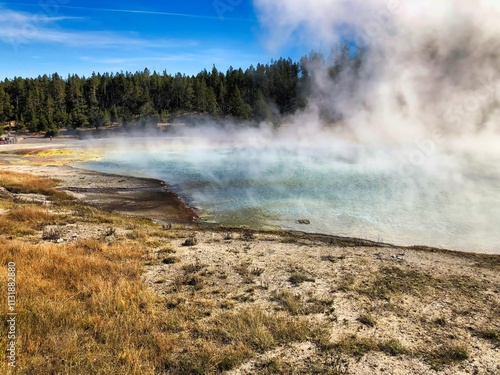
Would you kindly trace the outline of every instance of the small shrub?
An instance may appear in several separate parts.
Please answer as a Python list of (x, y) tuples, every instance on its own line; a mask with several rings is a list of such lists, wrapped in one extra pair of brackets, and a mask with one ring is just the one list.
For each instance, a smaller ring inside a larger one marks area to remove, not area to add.
[(300, 284), (304, 282), (315, 282), (315, 279), (309, 276), (304, 273), (298, 271), (294, 271), (290, 277), (289, 277), (288, 281), (293, 284), (296, 285)]
[(249, 230), (245, 230), (240, 234), (240, 238), (243, 240), (247, 241), (251, 240), (255, 238), (254, 232)]
[(182, 244), (182, 246), (189, 247), (194, 246), (198, 243), (197, 239), (195, 235), (191, 235), (190, 237), (185, 240)]
[(274, 295), (274, 299), (288, 312), (293, 315), (299, 315), (305, 313), (305, 307), (301, 298), (300, 295), (297, 295), (285, 290), (282, 291)]
[(143, 231), (135, 229), (134, 229), (126, 235), (127, 238), (133, 240), (143, 240), (147, 239), (147, 234)]
[(162, 262), (164, 264), (174, 264), (179, 262), (179, 259), (175, 257), (171, 256), (164, 258)]
[(355, 276), (351, 274), (346, 274), (340, 283), (337, 289), (342, 292), (346, 292), (350, 291), (354, 289), (355, 282), (356, 280)]
[(378, 351), (379, 348), (377, 343), (373, 339), (365, 338), (361, 338), (355, 335), (349, 335), (341, 338), (334, 346), (342, 353), (347, 355), (351, 355), (357, 358), (360, 358), (367, 353), (374, 351)]
[(233, 239), (233, 233), (229, 232), (225, 232), (221, 233), (221, 236), (224, 241), (228, 241)]
[(62, 238), (63, 234), (61, 229), (57, 227), (53, 227), (55, 228), (45, 228), (43, 229), (42, 238), (44, 240), (52, 241), (56, 241)]
[(327, 255), (325, 256), (321, 256), (320, 260), (323, 261), (328, 261), (332, 263), (336, 263), (346, 258), (344, 256), (336, 257), (332, 255)]
[(438, 318), (433, 321), (435, 325), (443, 326), (443, 327), (447, 325), (447, 323), (446, 319), (441, 317), (442, 318)]
[(81, 204), (77, 204), (74, 211), (75, 215), (80, 217), (84, 219), (92, 219), (96, 216), (97, 212), (98, 211), (94, 208), (86, 205)]
[(499, 331), (489, 330), (479, 330), (481, 331), (476, 331), (475, 334), (478, 337), (491, 341), (491, 342), (496, 344), (500, 344), (500, 333)]
[(394, 339), (390, 339), (392, 340), (385, 341), (379, 344), (379, 349), (382, 353), (383, 352), (392, 356), (396, 356), (404, 354), (408, 353), (407, 352), (407, 351), (398, 340)]
[(357, 321), (361, 323), (366, 326), (370, 327), (374, 327), (376, 325), (376, 321), (373, 316), (372, 316), (369, 314), (363, 314), (358, 317)]
[(195, 290), (200, 290), (203, 288), (204, 282), (203, 278), (200, 276), (196, 274), (189, 274), (185, 273), (180, 275), (175, 278), (174, 283), (177, 287), (182, 286), (190, 286), (194, 287)]
[(196, 262), (194, 263), (187, 264), (182, 267), (182, 270), (186, 273), (195, 273), (200, 271), (206, 267), (206, 265), (200, 263), (199, 259), (196, 259)]
[(445, 366), (449, 365), (469, 359), (469, 353), (467, 348), (463, 345), (454, 345), (446, 344), (439, 347), (435, 350), (427, 354), (427, 359), (431, 365), (434, 370), (440, 370)]
[(163, 254), (173, 254), (177, 252), (174, 249), (170, 248), (164, 248), (158, 251), (158, 255), (161, 256)]
[(260, 276), (264, 273), (265, 269), (263, 268), (253, 268), (250, 273), (251, 275), (256, 276)]

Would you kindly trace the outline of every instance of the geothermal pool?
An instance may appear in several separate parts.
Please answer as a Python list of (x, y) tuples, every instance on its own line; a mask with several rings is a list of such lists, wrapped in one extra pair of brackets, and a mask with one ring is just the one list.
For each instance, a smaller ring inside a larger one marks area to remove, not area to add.
[[(427, 155), (418, 163), (409, 163), (403, 149), (390, 149), (370, 148), (342, 143), (325, 147), (288, 147), (281, 145), (250, 147), (238, 147), (229, 144), (207, 147), (180, 145), (161, 141), (150, 147), (129, 145), (108, 149), (102, 160), (83, 163), (81, 167), (109, 173), (154, 177), (165, 181), (192, 206), (198, 209), (203, 220), (228, 225), (244, 225), (256, 228), (279, 228), (360, 238), (402, 245), (424, 245), (476, 252), (500, 253), (500, 215), (499, 172), (500, 160), (480, 160), (467, 153), (453, 154), (442, 152)], [(310, 219), (310, 225), (296, 224), (297, 219)]]

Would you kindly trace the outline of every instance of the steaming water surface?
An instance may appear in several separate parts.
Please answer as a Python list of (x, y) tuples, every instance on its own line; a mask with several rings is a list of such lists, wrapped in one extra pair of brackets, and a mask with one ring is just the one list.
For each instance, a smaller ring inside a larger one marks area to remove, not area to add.
[[(298, 149), (278, 146), (253, 148), (228, 146), (186, 148), (163, 145), (152, 148), (134, 147), (120, 148), (108, 153), (103, 161), (86, 163), (85, 167), (104, 172), (155, 177), (167, 182), (192, 205), (199, 209), (204, 220), (229, 225), (246, 225), (254, 227), (275, 227), (376, 240), (402, 245), (425, 245), (477, 252), (500, 253), (499, 160), (480, 161), (469, 155), (453, 156), (442, 154), (429, 156), (429, 161), (418, 166), (409, 164), (398, 150), (372, 150), (359, 146), (342, 144), (326, 148), (302, 147)], [(310, 219), (311, 225), (296, 224), (297, 219)]]

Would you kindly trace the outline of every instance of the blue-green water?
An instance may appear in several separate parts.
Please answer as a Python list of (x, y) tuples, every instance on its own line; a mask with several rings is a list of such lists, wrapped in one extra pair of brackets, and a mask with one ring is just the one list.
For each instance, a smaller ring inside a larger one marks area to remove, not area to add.
[[(448, 156), (435, 156), (421, 167), (412, 167), (401, 174), (401, 162), (397, 152), (367, 150), (358, 146), (344, 146), (339, 150), (324, 148), (306, 148), (266, 147), (252, 148), (224, 146), (216, 147), (186, 148), (171, 147), (166, 144), (152, 148), (128, 146), (109, 150), (102, 161), (83, 163), (85, 168), (111, 173), (153, 177), (166, 181), (192, 206), (198, 208), (204, 220), (229, 225), (245, 225), (253, 227), (274, 227), (370, 239), (404, 245), (424, 245), (480, 252), (500, 253), (500, 215), (498, 169), (488, 170), (493, 163), (485, 165), (464, 155), (460, 162)], [(310, 219), (311, 225), (296, 224), (297, 219)]]

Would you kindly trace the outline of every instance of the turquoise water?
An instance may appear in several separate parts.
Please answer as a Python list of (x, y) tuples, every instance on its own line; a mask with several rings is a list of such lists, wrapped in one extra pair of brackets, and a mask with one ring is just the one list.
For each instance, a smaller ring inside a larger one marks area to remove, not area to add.
[[(421, 167), (412, 167), (401, 174), (401, 156), (398, 150), (379, 151), (352, 145), (343, 145), (337, 148), (237, 147), (222, 145), (218, 147), (180, 148), (166, 144), (152, 148), (126, 146), (109, 150), (103, 160), (83, 164), (85, 168), (106, 172), (153, 177), (166, 181), (191, 205), (199, 209), (203, 220), (229, 225), (245, 225), (253, 227), (272, 227), (363, 238), (403, 245), (425, 245), (469, 251), (499, 253), (500, 234), (498, 229), (500, 221), (498, 169), (491, 169), (496, 163), (492, 162), (484, 164), (467, 155), (460, 156), (436, 155)], [(310, 219), (311, 225), (296, 224), (297, 219)]]

